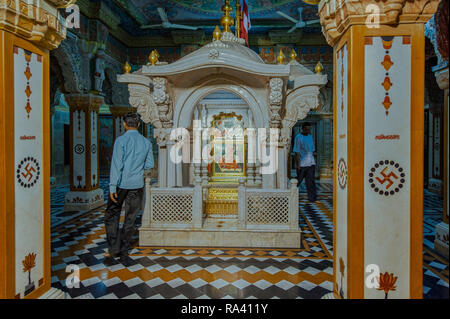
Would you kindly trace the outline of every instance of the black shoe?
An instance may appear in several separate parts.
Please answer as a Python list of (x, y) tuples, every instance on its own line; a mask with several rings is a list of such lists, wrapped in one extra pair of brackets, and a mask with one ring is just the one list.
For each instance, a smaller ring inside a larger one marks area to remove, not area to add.
[(135, 263), (135, 261), (131, 258), (127, 255), (129, 254), (124, 254), (120, 256), (119, 261), (122, 264), (126, 267), (129, 267), (134, 265)]

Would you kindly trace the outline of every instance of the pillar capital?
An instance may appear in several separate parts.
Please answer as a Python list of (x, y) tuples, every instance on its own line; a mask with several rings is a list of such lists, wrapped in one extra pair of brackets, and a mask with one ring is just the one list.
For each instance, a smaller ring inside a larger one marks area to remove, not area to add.
[(100, 107), (104, 102), (104, 97), (92, 94), (70, 94), (65, 96), (66, 101), (70, 107), (71, 111), (82, 110), (86, 111), (91, 110), (98, 112)]
[(30, 41), (39, 46), (50, 50), (58, 47), (61, 41), (65, 39), (66, 35), (66, 28), (64, 24), (64, 19), (58, 11), (58, 8), (66, 7), (74, 3), (74, 0), (46, 0), (42, 1), (34, 0), (30, 1), (12, 0), (0, 0), (0, 30), (4, 30), (12, 33), (20, 37)]
[(361, 25), (377, 23), (377, 17), (380, 25), (393, 25), (415, 23), (426, 23), (432, 16), (436, 10), (440, 0), (418, 0), (414, 1), (408, 0), (322, 0), (319, 5), (319, 13), (322, 26), (322, 30), (328, 43), (333, 47), (349, 27), (353, 25)]
[(137, 109), (132, 107), (126, 106), (119, 106), (115, 105), (117, 106), (110, 106), (109, 108), (111, 113), (114, 118), (122, 117), (128, 113), (132, 112), (136, 113)]

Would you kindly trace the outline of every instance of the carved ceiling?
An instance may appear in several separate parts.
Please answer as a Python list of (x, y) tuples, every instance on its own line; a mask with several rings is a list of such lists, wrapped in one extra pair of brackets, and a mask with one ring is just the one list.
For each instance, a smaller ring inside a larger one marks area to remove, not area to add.
[[(90, 0), (93, 2), (103, 1), (114, 13), (120, 17), (120, 26), (129, 33), (137, 36), (162, 35), (170, 35), (170, 30), (164, 30), (160, 29), (152, 30), (142, 30), (139, 26), (150, 24), (158, 24), (162, 22), (156, 8), (161, 7), (165, 9), (170, 22), (198, 27), (207, 33), (211, 33), (215, 26), (219, 24), (219, 20), (222, 15), (220, 9), (223, 4), (224, 0)], [(299, 16), (298, 6), (304, 7), (303, 16), (304, 21), (318, 19), (317, 6), (308, 4), (302, 1), (296, 0), (249, 0), (249, 6), (252, 24), (252, 33), (266, 33), (272, 30), (283, 31), (289, 30), (294, 24), (290, 21), (280, 16), (276, 11), (280, 11), (298, 20)], [(320, 26), (314, 25), (302, 29), (303, 33), (321, 33)], [(235, 7), (235, 1), (231, 0), (231, 4)]]

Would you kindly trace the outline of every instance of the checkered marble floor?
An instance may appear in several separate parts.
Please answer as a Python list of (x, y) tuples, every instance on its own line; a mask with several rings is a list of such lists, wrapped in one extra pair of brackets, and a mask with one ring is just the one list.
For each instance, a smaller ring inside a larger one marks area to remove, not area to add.
[(425, 189), (424, 194), (424, 217), (423, 234), (424, 240), (423, 244), (424, 250), (424, 276), (423, 280), (424, 284), (424, 298), (430, 299), (443, 298), (449, 299), (449, 261), (434, 250), (435, 226), (442, 221), (443, 211), (443, 198)]
[[(108, 262), (103, 255), (106, 249), (103, 208), (89, 212), (81, 213), (52, 227), (52, 286), (64, 290), (71, 298), (154, 298), (158, 299), (177, 298), (199, 299), (216, 298), (265, 298), (293, 299), (298, 298), (320, 298), (332, 290), (332, 235), (333, 231), (332, 218), (332, 185), (323, 183), (318, 187), (320, 191), (317, 203), (309, 203), (304, 192), (300, 187), (300, 200), (299, 223), (303, 232), (302, 247), (298, 249), (257, 249), (235, 248), (193, 247), (139, 247), (135, 235), (135, 246), (127, 262), (112, 261)], [(431, 247), (425, 245), (424, 260), (424, 298), (448, 298), (448, 263), (435, 253)], [(69, 274), (66, 270), (67, 265), (78, 265), (81, 282), (79, 288), (67, 288), (66, 279)], [(425, 211), (430, 213), (430, 218), (439, 219), (439, 199), (426, 192)], [(435, 230), (430, 227), (428, 236)]]

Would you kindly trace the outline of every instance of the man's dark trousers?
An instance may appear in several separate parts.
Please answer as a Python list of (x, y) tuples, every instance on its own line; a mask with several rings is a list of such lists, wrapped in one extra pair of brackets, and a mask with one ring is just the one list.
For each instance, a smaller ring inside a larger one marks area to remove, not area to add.
[[(117, 204), (113, 202), (110, 197), (105, 214), (105, 224), (108, 248), (111, 255), (128, 256), (128, 251), (131, 247), (131, 243), (132, 237), (136, 229), (136, 218), (141, 207), (143, 196), (143, 188), (131, 190), (125, 189), (117, 188)], [(125, 202), (125, 218), (123, 226), (119, 231), (121, 210), (124, 202)]]
[(315, 165), (311, 166), (305, 167), (300, 167), (297, 171), (298, 181), (298, 185), (300, 186), (303, 180), (305, 178), (307, 191), (308, 199), (311, 202), (315, 202), (317, 198), (315, 182)]

